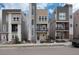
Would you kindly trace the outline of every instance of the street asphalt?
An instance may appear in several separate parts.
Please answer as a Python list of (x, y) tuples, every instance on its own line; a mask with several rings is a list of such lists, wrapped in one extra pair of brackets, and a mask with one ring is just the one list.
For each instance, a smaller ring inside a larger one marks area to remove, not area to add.
[(79, 48), (77, 48), (70, 46), (65, 47), (63, 46), (57, 46), (51, 47), (53, 46), (49, 47), (14, 47), (10, 48), (12, 47), (6, 48), (0, 48), (0, 55), (79, 55)]

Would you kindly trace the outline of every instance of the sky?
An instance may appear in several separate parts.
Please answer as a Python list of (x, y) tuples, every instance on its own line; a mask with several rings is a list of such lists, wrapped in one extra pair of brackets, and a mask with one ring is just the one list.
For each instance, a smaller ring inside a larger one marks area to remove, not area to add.
[[(27, 3), (0, 3), (0, 10), (5, 9), (21, 9), (24, 13), (28, 14), (29, 6), (29, 4)], [(64, 6), (64, 3), (37, 3), (37, 9), (48, 9), (49, 17), (50, 19), (52, 12), (53, 14), (54, 9), (58, 6)], [(73, 8), (73, 12), (74, 12), (79, 9), (79, 2), (77, 2), (73, 4), (72, 2)]]
[[(3, 4), (5, 9), (11, 8), (9, 9), (23, 9), (21, 10), (25, 12), (26, 10), (26, 14), (28, 12), (29, 8), (29, 4), (28, 3), (24, 4), (26, 3), (3, 3), (2, 5), (2, 2), (0, 8), (3, 9)], [(52, 13), (54, 8), (58, 7), (56, 6), (61, 6), (63, 4), (57, 3), (38, 3), (37, 5), (37, 9), (46, 9), (47, 8), (50, 14), (51, 13)]]
[[(27, 3), (0, 3), (0, 7), (1, 11), (3, 9), (21, 9), (24, 13), (28, 14), (29, 6), (29, 4)], [(52, 12), (53, 14), (53, 10), (58, 6), (62, 6), (64, 4), (62, 3), (37, 3), (37, 9), (48, 9), (48, 13), (50, 15), (48, 15), (50, 19)]]

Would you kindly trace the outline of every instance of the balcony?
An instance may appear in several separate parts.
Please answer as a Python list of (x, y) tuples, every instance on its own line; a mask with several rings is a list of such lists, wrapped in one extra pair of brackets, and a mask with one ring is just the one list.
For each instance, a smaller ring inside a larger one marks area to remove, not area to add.
[(56, 20), (56, 22), (64, 22), (65, 23), (70, 21), (68, 20)]
[(63, 23), (59, 22), (61, 23), (56, 23), (56, 30), (69, 30), (69, 23)]
[(17, 17), (14, 17), (11, 21), (11, 23), (16, 24), (21, 23), (21, 18)]
[(47, 29), (38, 29), (35, 31), (40, 32), (47, 32), (49, 30)]
[(69, 28), (67, 27), (61, 28), (63, 27), (57, 27), (56, 30), (69, 30)]
[(11, 21), (12, 24), (20, 24), (22, 22), (20, 21)]
[(36, 31), (39, 32), (47, 32), (48, 31), (47, 24), (37, 24), (37, 26)]
[(56, 39), (68, 39), (69, 37), (69, 32), (58, 32), (60, 31), (56, 32)]

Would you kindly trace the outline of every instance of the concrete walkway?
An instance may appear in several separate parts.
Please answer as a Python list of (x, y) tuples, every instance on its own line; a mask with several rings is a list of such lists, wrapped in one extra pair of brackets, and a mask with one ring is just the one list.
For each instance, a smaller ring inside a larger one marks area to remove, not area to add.
[(53, 46), (51, 47), (56, 46), (71, 46), (71, 42), (67, 42), (63, 43), (39, 43), (35, 44), (31, 43), (23, 44), (0, 44), (0, 48), (13, 47), (46, 47), (50, 46), (48, 47)]

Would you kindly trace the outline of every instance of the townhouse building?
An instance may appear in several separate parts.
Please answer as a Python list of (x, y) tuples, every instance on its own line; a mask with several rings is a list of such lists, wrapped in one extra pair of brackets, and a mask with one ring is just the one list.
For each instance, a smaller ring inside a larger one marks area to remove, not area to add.
[(75, 38), (73, 39), (78, 38), (79, 38), (79, 10), (78, 10), (74, 12), (73, 15), (74, 23), (74, 27), (73, 25), (74, 31), (73, 30), (74, 34), (73, 36)]
[(27, 23), (29, 23), (28, 27), (29, 25), (28, 29), (29, 29), (28, 33), (29, 31), (28, 36), (28, 40), (30, 40), (32, 42), (36, 42), (34, 43), (39, 42), (46, 39), (46, 37), (48, 34), (48, 11), (43, 9), (37, 9), (37, 7), (36, 3), (30, 3), (29, 6), (29, 22)]
[(72, 39), (73, 39), (73, 22), (72, 9), (72, 5), (68, 4), (66, 4), (62, 7), (57, 7), (54, 11), (53, 13), (54, 17), (52, 21), (51, 19), (50, 26), (50, 27), (53, 32), (50, 32), (51, 35), (52, 33), (53, 38), (57, 41), (68, 41)]
[(48, 10), (46, 9), (37, 9), (36, 12), (36, 18), (37, 16), (36, 21), (36, 32), (37, 38), (37, 42), (42, 42), (46, 41), (47, 38), (49, 34), (48, 29), (49, 25), (48, 27)]
[(13, 40), (17, 37), (18, 38), (20, 42), (26, 37), (24, 37), (25, 29), (24, 31), (25, 27), (25, 24), (24, 19), (25, 21), (24, 17), (25, 17), (21, 10), (19, 9), (3, 9), (2, 12), (2, 26), (0, 34), (0, 38), (1, 42), (9, 42)]

